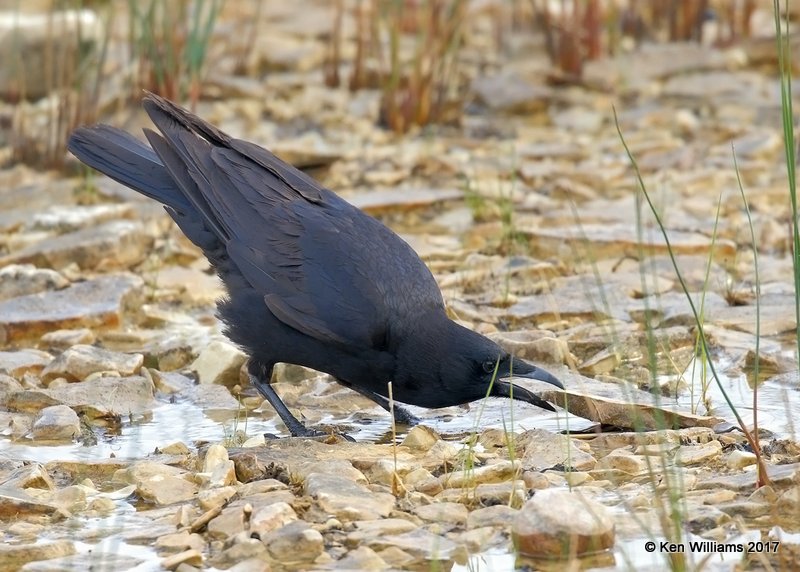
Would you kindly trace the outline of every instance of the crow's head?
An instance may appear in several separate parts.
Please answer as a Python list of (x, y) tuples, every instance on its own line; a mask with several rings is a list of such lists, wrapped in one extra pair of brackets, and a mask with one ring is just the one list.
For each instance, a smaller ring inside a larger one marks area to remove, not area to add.
[(421, 390), (408, 402), (427, 407), (440, 407), (466, 403), (480, 399), (486, 396), (505, 397), (527, 402), (550, 411), (555, 411), (554, 407), (527, 389), (511, 382), (511, 378), (524, 378), (542, 381), (563, 389), (562, 383), (550, 373), (521, 359), (515, 358), (488, 338), (446, 319), (446, 323), (440, 323), (438, 328), (426, 328), (423, 341), (407, 357), (417, 375), (411, 375), (407, 387), (416, 385)]

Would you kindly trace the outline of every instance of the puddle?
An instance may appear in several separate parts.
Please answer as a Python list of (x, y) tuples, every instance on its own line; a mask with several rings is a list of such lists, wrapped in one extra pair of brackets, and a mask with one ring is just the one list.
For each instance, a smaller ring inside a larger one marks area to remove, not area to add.
[[(798, 429), (794, 420), (800, 418), (800, 392), (797, 385), (793, 387), (779, 382), (777, 378), (771, 378), (762, 382), (758, 388), (758, 422), (760, 427), (774, 433), (776, 438), (788, 438), (796, 440), (798, 436)], [(723, 359), (715, 359), (715, 365), (722, 387), (746, 425), (753, 425), (753, 391), (748, 382), (746, 374), (730, 375), (723, 373), (733, 364)], [(736, 423), (735, 417), (716, 381), (709, 378), (707, 394), (713, 409), (706, 414), (723, 418), (732, 423)], [(699, 363), (693, 369), (691, 363), (685, 372), (686, 382), (694, 385), (694, 393), (684, 390), (677, 401), (680, 406), (688, 409), (700, 401), (702, 370)], [(698, 408), (698, 413), (705, 413), (705, 406), (701, 404)]]
[[(42, 463), (60, 459), (91, 460), (106, 459), (112, 456), (125, 459), (133, 459), (142, 458), (154, 452), (157, 447), (161, 447), (177, 441), (182, 441), (189, 445), (197, 441), (219, 441), (224, 439), (229, 423), (221, 423), (212, 419), (196, 406), (189, 403), (164, 403), (153, 410), (149, 420), (144, 420), (124, 423), (119, 433), (100, 440), (95, 445), (85, 446), (78, 444), (52, 445), (36, 445), (29, 441), (22, 440), (14, 442), (7, 439), (0, 441), (0, 458), (11, 458)], [(231, 418), (236, 414), (232, 411)]]
[[(237, 430), (245, 431), (249, 437), (268, 432), (281, 437), (289, 436), (284, 426), (277, 418), (263, 419), (258, 413), (250, 412), (247, 416), (231, 411), (205, 411), (190, 402), (165, 403), (152, 410), (151, 415), (123, 424), (118, 433), (108, 434), (94, 445), (84, 446), (78, 443), (53, 445), (41, 444), (25, 440), (0, 439), (0, 459), (11, 459), (44, 463), (60, 459), (96, 460), (114, 457), (124, 459), (140, 459), (169, 444), (180, 441), (190, 446), (200, 442), (220, 442)], [(543, 414), (533, 406), (517, 404), (499, 398), (488, 400), (485, 405), (476, 401), (463, 414), (440, 416), (435, 411), (409, 406), (409, 410), (444, 437), (462, 435), (491, 428), (512, 429), (516, 432), (537, 428), (557, 432), (568, 430), (576, 431), (592, 425), (587, 420), (561, 412)], [(361, 442), (388, 442), (391, 438), (391, 422), (389, 414), (381, 411), (368, 417), (361, 414), (342, 416), (329, 415), (322, 418), (320, 424), (352, 428), (349, 435)], [(395, 433), (399, 442), (405, 435), (408, 428), (400, 426)]]
[[(423, 424), (435, 430), (445, 439), (491, 428), (502, 429), (518, 432), (534, 429), (542, 429), (554, 432), (561, 432), (566, 430), (577, 431), (593, 425), (590, 421), (568, 414), (562, 410), (557, 413), (544, 412), (534, 406), (512, 402), (501, 398), (492, 398), (485, 402), (475, 402), (469, 405), (469, 409), (457, 415), (438, 416), (436, 411), (406, 405), (408, 410), (421, 419)], [(391, 423), (389, 415), (373, 416), (369, 423), (348, 418), (326, 421), (333, 423), (339, 422), (353, 425), (359, 430), (351, 435), (358, 441), (375, 441), (391, 437)], [(397, 436), (400, 440), (407, 432), (407, 428), (398, 428)]]

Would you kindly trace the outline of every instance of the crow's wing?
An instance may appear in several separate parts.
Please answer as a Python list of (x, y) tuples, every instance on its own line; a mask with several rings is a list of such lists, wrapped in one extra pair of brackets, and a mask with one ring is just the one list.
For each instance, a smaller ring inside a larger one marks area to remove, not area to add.
[(156, 96), (148, 96), (145, 107), (164, 138), (148, 133), (148, 139), (188, 199), (224, 243), (231, 258), (251, 286), (262, 295), (269, 310), (284, 323), (308, 335), (327, 342), (349, 346), (383, 347), (388, 341), (393, 314), (423, 313), (443, 306), (441, 295), (429, 270), (407, 244), (381, 224), (264, 149), (229, 137), (200, 119)]

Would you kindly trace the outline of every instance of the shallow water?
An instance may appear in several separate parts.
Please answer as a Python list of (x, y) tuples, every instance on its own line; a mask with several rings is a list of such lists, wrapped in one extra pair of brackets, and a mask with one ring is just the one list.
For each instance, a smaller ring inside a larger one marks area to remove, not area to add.
[[(152, 411), (152, 415), (124, 422), (118, 434), (109, 435), (91, 447), (78, 444), (50, 446), (21, 441), (0, 440), (0, 458), (45, 462), (62, 459), (98, 460), (110, 457), (140, 459), (171, 443), (182, 441), (190, 446), (209, 441), (217, 442), (231, 435), (236, 429), (246, 430), (247, 434), (270, 433), (283, 436), (287, 433), (276, 417), (266, 419), (252, 411), (246, 420), (230, 411), (204, 411), (190, 402), (164, 402)], [(512, 428), (517, 431), (539, 428), (555, 431), (579, 431), (592, 423), (565, 413), (552, 414), (531, 406), (502, 399), (490, 399), (474, 403), (454, 413), (453, 408), (440, 412), (413, 407), (409, 409), (442, 435), (458, 438), (479, 428)], [(125, 499), (120, 499), (113, 515), (102, 518), (79, 519), (83, 529), (77, 547), (79, 553), (91, 552), (97, 559), (96, 570), (104, 570), (102, 554), (120, 554), (134, 556), (144, 561), (132, 570), (144, 572), (160, 569), (160, 559), (152, 547), (128, 544), (121, 534), (152, 527), (152, 520), (141, 516), (133, 505)], [(792, 415), (800, 415), (800, 391), (769, 382), (760, 387), (759, 423), (782, 436), (794, 435)], [(649, 537), (618, 538), (613, 551), (583, 562), (590, 569), (615, 569), (658, 570), (667, 565), (665, 554), (648, 552), (644, 546)], [(381, 411), (373, 415), (326, 416), (320, 422), (350, 428), (350, 433), (357, 441), (388, 442), (392, 438), (390, 416)], [(518, 560), (510, 551), (490, 550), (470, 557), (466, 564), (453, 564), (452, 572), (513, 570), (526, 565), (525, 559)], [(752, 393), (743, 374), (735, 377), (722, 377), (725, 388), (745, 421), (750, 423)], [(714, 570), (728, 570), (741, 560), (741, 554), (720, 554), (713, 557)], [(715, 383), (708, 389), (714, 403), (724, 403)], [(680, 405), (690, 407), (692, 397), (687, 393), (678, 400)], [(62, 536), (57, 531), (70, 526), (68, 521), (51, 530), (52, 537)], [(399, 442), (404, 436), (407, 428), (399, 427), (395, 436)], [(699, 563), (707, 553), (687, 555)], [(732, 416), (721, 408), (714, 413), (732, 420)], [(552, 563), (541, 563), (545, 569), (556, 565)]]
[[(0, 439), (0, 459), (15, 459), (42, 463), (62, 459), (93, 460), (106, 459), (112, 456), (123, 459), (138, 459), (154, 453), (156, 449), (180, 441), (190, 446), (205, 442), (219, 442), (233, 434), (235, 430), (245, 431), (249, 436), (267, 433), (283, 437), (289, 435), (277, 417), (266, 419), (254, 411), (246, 416), (230, 411), (205, 412), (198, 406), (188, 402), (163, 402), (146, 418), (123, 423), (118, 434), (108, 434), (94, 445), (86, 446), (76, 443), (52, 445), (40, 444), (25, 440)], [(563, 432), (567, 426), (566, 414), (543, 412), (532, 406), (514, 403), (498, 398), (476, 403), (459, 415), (437, 415), (436, 411), (413, 407), (407, 408), (443, 436), (457, 436), (489, 428), (512, 428), (516, 431), (538, 428)], [(381, 411), (375, 415), (324, 416), (321, 420), (322, 424), (340, 426), (359, 442), (385, 442), (391, 439), (391, 420), (389, 414)], [(569, 426), (571, 430), (578, 430), (592, 423), (569, 414)], [(397, 426), (396, 438), (401, 441), (409, 428)]]
[[(796, 440), (800, 434), (795, 420), (800, 418), (800, 386), (795, 379), (793, 384), (787, 381), (781, 381), (782, 377), (773, 377), (760, 383), (758, 389), (758, 426), (770, 431), (778, 438), (788, 438)], [(729, 376), (725, 371), (731, 364), (723, 359), (715, 363), (722, 387), (739, 415), (747, 426), (751, 426), (753, 422), (753, 392), (744, 373)], [(719, 384), (708, 376), (708, 394), (712, 408), (709, 412), (702, 404), (697, 408), (698, 413), (718, 416), (736, 424), (736, 419), (720, 388)], [(678, 405), (689, 409), (700, 400), (702, 371), (699, 365), (693, 370), (691, 366), (686, 370), (687, 383), (694, 383), (695, 392), (683, 391), (678, 400)]]
[[(283, 437), (289, 434), (276, 416), (265, 418), (257, 412), (242, 413), (220, 410), (205, 411), (191, 402), (169, 402), (164, 400), (150, 415), (124, 422), (117, 434), (106, 433), (94, 446), (84, 446), (78, 443), (50, 445), (21, 440), (0, 439), (0, 459), (17, 459), (43, 463), (61, 459), (95, 460), (113, 457), (128, 459), (142, 458), (169, 444), (180, 441), (190, 446), (205, 442), (220, 442), (237, 430), (244, 431), (250, 436), (267, 433)], [(578, 432), (592, 426), (592, 422), (563, 412), (550, 413), (530, 405), (499, 398), (491, 398), (465, 406), (443, 410), (428, 410), (412, 406), (406, 408), (446, 438), (456, 439), (473, 432), (493, 428), (511, 430), (517, 432), (536, 428), (556, 432)], [(800, 391), (795, 387), (769, 380), (759, 386), (758, 420), (760, 426), (774, 433), (777, 438), (797, 438), (795, 419), (800, 418)], [(388, 413), (375, 408), (368, 413), (347, 415), (329, 414), (320, 419), (321, 424), (339, 426), (358, 442), (390, 442), (392, 437), (391, 419)], [(752, 392), (744, 374), (734, 376), (720, 375), (724, 388), (745, 423), (752, 424)], [(708, 413), (736, 422), (715, 381), (709, 384), (708, 393), (714, 409)], [(699, 400), (699, 389), (694, 394), (684, 390), (677, 400), (679, 407), (689, 411)], [(401, 441), (409, 428), (396, 426), (396, 440)], [(697, 413), (706, 414), (705, 406), (696, 407)], [(699, 388), (699, 369), (696, 382)]]

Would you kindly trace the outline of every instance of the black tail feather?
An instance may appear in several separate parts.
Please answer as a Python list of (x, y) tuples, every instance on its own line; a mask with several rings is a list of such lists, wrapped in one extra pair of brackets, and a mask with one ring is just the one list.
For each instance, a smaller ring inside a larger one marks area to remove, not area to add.
[(191, 210), (191, 205), (183, 194), (177, 189), (174, 181), (155, 152), (151, 148), (128, 133), (107, 125), (99, 125), (91, 127), (82, 127), (75, 130), (70, 137), (67, 147), (78, 159), (120, 183), (133, 189), (181, 213)]

